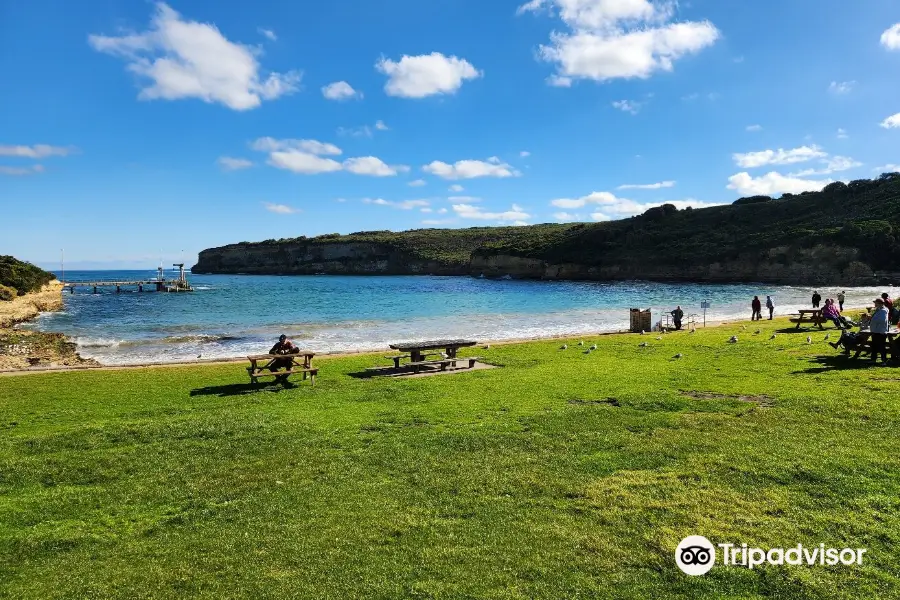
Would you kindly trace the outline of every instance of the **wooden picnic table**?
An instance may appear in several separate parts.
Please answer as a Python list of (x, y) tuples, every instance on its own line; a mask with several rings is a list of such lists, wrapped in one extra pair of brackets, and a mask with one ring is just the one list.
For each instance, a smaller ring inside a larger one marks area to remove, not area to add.
[[(854, 348), (856, 352), (853, 358), (858, 358), (862, 352), (867, 352), (870, 356), (872, 351), (870, 335), (869, 331), (860, 330), (857, 344)], [(900, 338), (900, 330), (896, 329), (888, 330), (886, 348), (887, 354), (895, 361), (897, 357), (897, 350), (898, 338)]]
[(800, 330), (802, 323), (809, 323), (813, 325), (817, 325), (820, 329), (824, 329), (823, 325), (827, 320), (822, 314), (822, 309), (800, 309), (798, 318), (790, 319), (797, 324), (796, 328)]
[(428, 341), (391, 344), (389, 348), (402, 352), (410, 354), (410, 362), (423, 362), (426, 353), (430, 350), (437, 350), (444, 349), (448, 359), (455, 358), (459, 349), (465, 347), (470, 347), (474, 346), (479, 342), (468, 340), (433, 340)]
[[(312, 367), (311, 363), (315, 353), (304, 351), (296, 353), (288, 354), (272, 354), (252, 355), (247, 357), (251, 364), (247, 369), (252, 383), (257, 383), (259, 377), (288, 377), (296, 373), (302, 373), (303, 381), (309, 376), (314, 387), (318, 369)], [(283, 361), (277, 368), (286, 367), (285, 371), (271, 371), (278, 361)], [(263, 366), (259, 366), (260, 362), (264, 362)], [(284, 364), (289, 361), (290, 365)]]

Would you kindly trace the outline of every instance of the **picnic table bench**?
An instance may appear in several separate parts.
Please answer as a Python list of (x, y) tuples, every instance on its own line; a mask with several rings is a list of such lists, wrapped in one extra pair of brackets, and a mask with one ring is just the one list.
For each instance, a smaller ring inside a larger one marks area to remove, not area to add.
[[(315, 386), (315, 378), (318, 373), (318, 369), (311, 366), (311, 362), (315, 354), (311, 352), (301, 352), (290, 354), (272, 354), (252, 355), (247, 357), (251, 365), (247, 370), (252, 383), (257, 384), (260, 377), (282, 377), (286, 379), (294, 374), (301, 373), (304, 381), (310, 376), (312, 385)], [(272, 367), (281, 368), (282, 366), (287, 368), (282, 371), (273, 371)], [(289, 360), (291, 365), (284, 364)], [(280, 360), (283, 364), (276, 365)], [(260, 362), (265, 363), (260, 366)]]
[[(469, 369), (473, 368), (479, 357), (472, 357), (458, 358), (458, 349), (477, 345), (477, 341), (467, 340), (433, 340), (429, 341), (390, 344), (390, 348), (402, 354), (384, 357), (394, 362), (394, 368), (409, 367), (415, 372), (419, 372), (424, 367), (434, 366), (444, 371), (451, 366), (456, 367), (457, 363), (467, 362)], [(373, 371), (383, 370), (383, 367), (373, 367), (367, 370)], [(440, 358), (432, 360), (427, 359), (433, 356), (439, 356)], [(409, 362), (400, 364), (403, 359), (409, 359)]]
[[(854, 353), (853, 359), (859, 358), (863, 352), (871, 356), (872, 350), (870, 335), (870, 331), (860, 331), (857, 339), (857, 343), (853, 348)], [(887, 353), (893, 361), (897, 359), (897, 351), (898, 337), (900, 337), (900, 330), (896, 329), (892, 329), (887, 334), (887, 342), (886, 347)], [(845, 351), (849, 355), (851, 350)]]
[(822, 309), (800, 309), (798, 317), (790, 319), (790, 322), (797, 324), (796, 328), (800, 329), (803, 323), (808, 323), (817, 326), (821, 329), (824, 329), (823, 324), (829, 320), (822, 315)]

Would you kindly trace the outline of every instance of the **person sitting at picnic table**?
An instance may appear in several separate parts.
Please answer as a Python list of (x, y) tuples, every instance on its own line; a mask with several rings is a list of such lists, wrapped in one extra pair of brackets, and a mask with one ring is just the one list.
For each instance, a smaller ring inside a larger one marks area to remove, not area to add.
[[(288, 339), (286, 335), (282, 334), (279, 338), (279, 341), (270, 349), (269, 354), (278, 355), (298, 354), (301, 350)], [(282, 368), (291, 369), (293, 363), (293, 359), (275, 360), (269, 368), (270, 372), (276, 372)], [(287, 376), (280, 376), (275, 379), (276, 382), (286, 380)]]
[(812, 296), (812, 304), (813, 308), (819, 308), (822, 298), (818, 291), (815, 291)]
[(752, 312), (751, 321), (761, 320), (761, 302), (758, 296), (754, 296), (751, 304)]
[(769, 320), (773, 320), (774, 308), (775, 308), (773, 298), (769, 295), (767, 295), (767, 297), (766, 306), (769, 312)]
[(877, 354), (881, 354), (883, 365), (887, 365), (887, 352), (886, 348), (887, 336), (889, 329), (889, 313), (882, 298), (876, 298), (874, 302), (875, 304), (875, 310), (869, 323), (869, 328), (871, 348), (871, 359), (873, 366), (877, 361)]
[(676, 331), (677, 330), (681, 330), (682, 326), (682, 321), (684, 313), (679, 304), (670, 314), (672, 315)]
[(837, 328), (844, 329), (845, 327), (843, 320), (833, 300), (831, 299), (827, 299), (822, 310), (822, 314), (823, 318), (831, 320)]

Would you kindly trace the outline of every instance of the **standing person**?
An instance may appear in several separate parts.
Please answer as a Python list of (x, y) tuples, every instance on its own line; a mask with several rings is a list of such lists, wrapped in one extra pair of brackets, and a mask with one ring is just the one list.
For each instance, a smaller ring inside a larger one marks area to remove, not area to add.
[(761, 302), (758, 296), (754, 296), (754, 298), (751, 303), (752, 313), (751, 321), (761, 320)]
[(773, 320), (774, 308), (775, 308), (773, 300), (770, 295), (767, 295), (767, 297), (766, 306), (769, 312), (769, 320)]
[(819, 308), (820, 304), (822, 298), (818, 291), (815, 291), (812, 296), (812, 304), (813, 308)]
[(877, 354), (881, 354), (883, 364), (887, 365), (887, 353), (886, 349), (887, 335), (889, 328), (889, 313), (882, 298), (875, 298), (875, 310), (870, 322), (871, 356), (872, 364), (876, 364), (877, 360)]
[(676, 330), (681, 330), (682, 324), (682, 320), (684, 315), (683, 311), (680, 306), (677, 306), (675, 310), (671, 311), (670, 315), (672, 315)]
[(837, 295), (837, 299), (839, 304), (839, 308), (840, 312), (843, 312), (844, 308), (845, 296), (846, 291), (842, 291)]

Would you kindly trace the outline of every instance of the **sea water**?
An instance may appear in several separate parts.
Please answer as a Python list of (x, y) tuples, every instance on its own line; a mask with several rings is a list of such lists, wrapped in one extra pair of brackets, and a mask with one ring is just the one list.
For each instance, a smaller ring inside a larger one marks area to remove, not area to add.
[[(95, 296), (88, 287), (64, 295), (65, 311), (45, 314), (27, 327), (64, 333), (77, 343), (80, 355), (107, 364), (130, 364), (238, 357), (267, 351), (283, 332), (304, 348), (318, 353), (385, 349), (394, 342), (431, 339), (466, 338), (480, 341), (578, 335), (628, 329), (630, 308), (652, 309), (654, 323), (679, 304), (687, 315), (696, 314), (702, 322), (701, 302), (710, 301), (707, 320), (749, 319), (752, 296), (773, 295), (779, 315), (810, 307), (813, 287), (737, 284), (733, 285), (641, 282), (552, 282), (425, 276), (282, 276), (194, 275), (188, 277), (194, 293), (162, 293), (122, 289), (101, 288)], [(68, 280), (146, 280), (155, 277), (155, 271), (66, 272)], [(847, 305), (867, 305), (886, 288), (847, 288)], [(817, 288), (824, 298), (836, 297), (840, 288)]]

